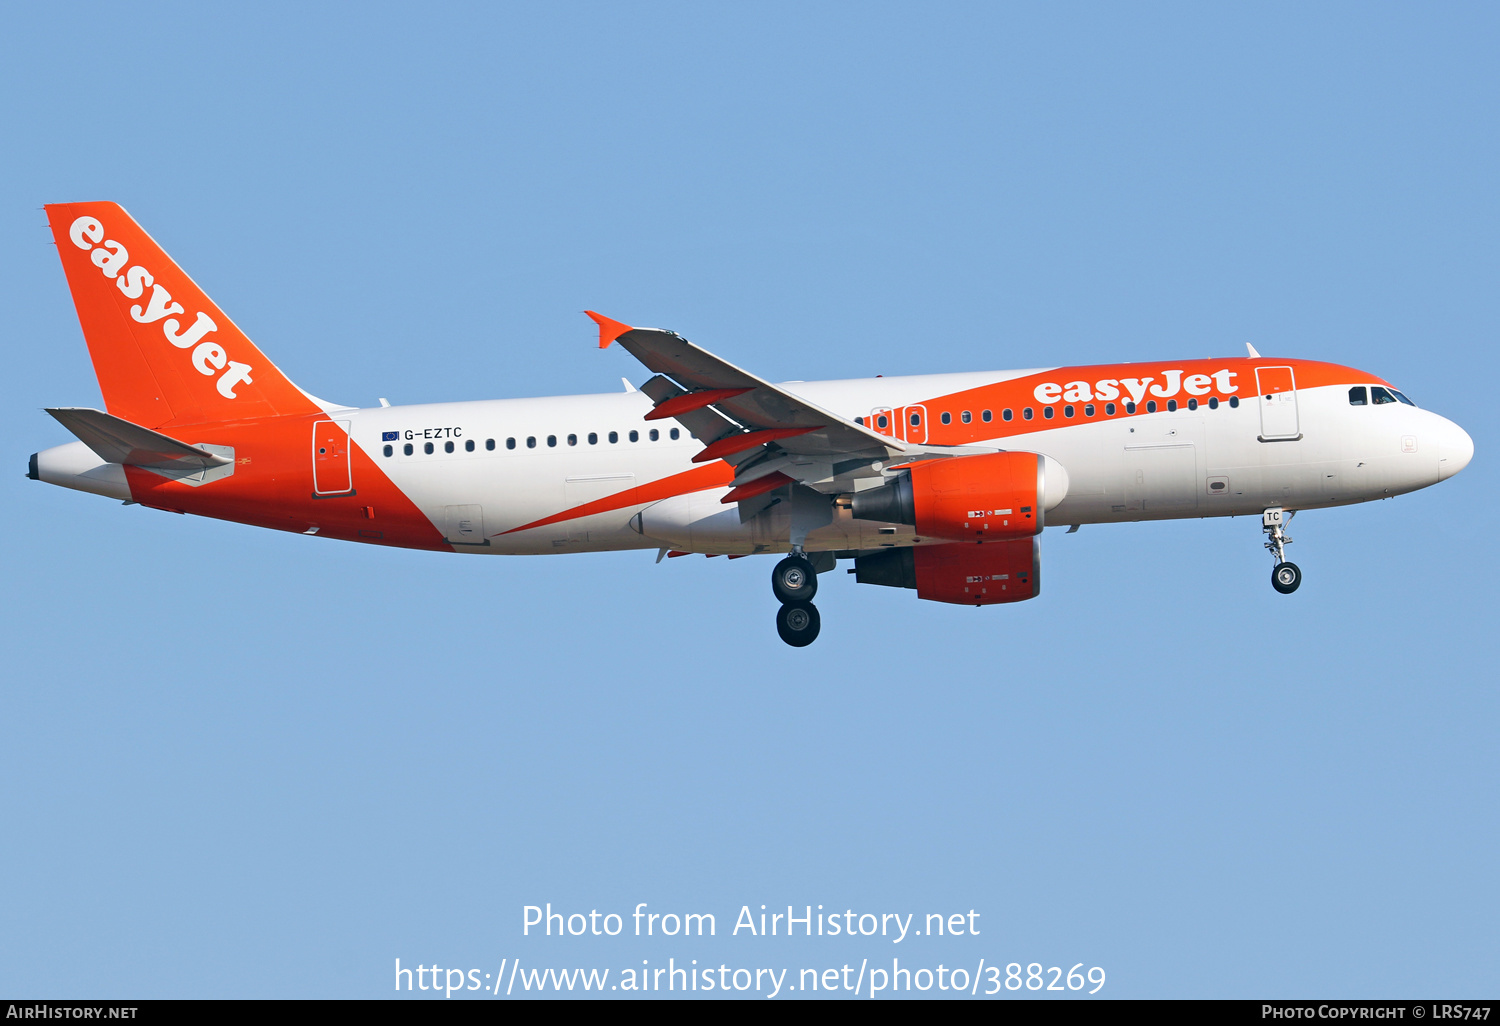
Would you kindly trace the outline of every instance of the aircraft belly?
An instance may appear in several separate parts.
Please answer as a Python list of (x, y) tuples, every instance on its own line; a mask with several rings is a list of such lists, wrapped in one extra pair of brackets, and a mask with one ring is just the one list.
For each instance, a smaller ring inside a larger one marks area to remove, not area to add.
[[(791, 519), (786, 503), (778, 502), (742, 524), (737, 505), (719, 502), (726, 490), (716, 489), (668, 498), (645, 508), (634, 525), (642, 537), (668, 547), (701, 553), (742, 554), (789, 551), (790, 547)], [(847, 509), (837, 509), (831, 523), (810, 531), (804, 546), (809, 551), (871, 549), (913, 541), (913, 528), (852, 519)]]

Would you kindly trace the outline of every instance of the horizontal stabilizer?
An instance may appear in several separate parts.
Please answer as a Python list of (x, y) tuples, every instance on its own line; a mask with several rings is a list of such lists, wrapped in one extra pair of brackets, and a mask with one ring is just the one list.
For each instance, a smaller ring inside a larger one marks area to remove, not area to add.
[(45, 410), (106, 462), (153, 469), (178, 469), (195, 472), (231, 463), (228, 458), (178, 440), (102, 411), (88, 408), (60, 408)]

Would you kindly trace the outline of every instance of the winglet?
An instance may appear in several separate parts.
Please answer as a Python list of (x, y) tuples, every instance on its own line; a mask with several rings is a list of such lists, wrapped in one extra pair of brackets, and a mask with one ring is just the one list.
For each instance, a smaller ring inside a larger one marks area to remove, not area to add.
[(599, 348), (606, 349), (613, 341), (626, 332), (633, 329), (629, 326), (587, 309), (584, 313), (598, 324), (600, 331), (600, 337)]
[(1246, 347), (1250, 358), (1261, 358), (1261, 355), (1250, 342), (1246, 342)]

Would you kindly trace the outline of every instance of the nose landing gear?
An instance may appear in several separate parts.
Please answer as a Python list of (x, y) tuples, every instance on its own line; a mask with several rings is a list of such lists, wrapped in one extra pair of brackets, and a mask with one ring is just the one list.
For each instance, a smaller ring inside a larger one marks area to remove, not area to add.
[(817, 573), (811, 561), (798, 550), (791, 555), (780, 561), (772, 572), (772, 590), (781, 605), (776, 616), (777, 633), (785, 643), (794, 647), (803, 647), (812, 643), (817, 637), (820, 630), (820, 615), (811, 601), (817, 590)]
[(1272, 574), (1272, 586), (1280, 594), (1291, 594), (1297, 590), (1302, 580), (1302, 573), (1299, 567), (1285, 559), (1285, 546), (1294, 540), (1284, 532), (1284, 528), (1295, 515), (1295, 511), (1285, 511), (1279, 507), (1273, 507), (1263, 511), (1263, 531), (1268, 537), (1265, 547), (1270, 551), (1275, 562)]

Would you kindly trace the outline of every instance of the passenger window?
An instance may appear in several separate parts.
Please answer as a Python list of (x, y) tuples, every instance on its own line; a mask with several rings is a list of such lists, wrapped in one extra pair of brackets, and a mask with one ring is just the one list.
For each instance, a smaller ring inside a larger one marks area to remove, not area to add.
[(1135, 414), (1137, 408), (1134, 401), (1126, 401), (1125, 407), (1127, 414)]
[(446, 442), (444, 448), (446, 453), (453, 453), (455, 450), (455, 445), (451, 440)]
[(630, 442), (639, 442), (639, 432), (636, 430), (631, 430), (628, 434), (628, 438)]
[(535, 436), (528, 436), (526, 442), (527, 448), (536, 448), (536, 441), (537, 441)]
[(1349, 389), (1348, 395), (1350, 405), (1355, 406), (1363, 406), (1368, 404), (1367, 391), (1366, 386), (1356, 386)]
[(1231, 396), (1229, 400), (1229, 404), (1231, 408), (1237, 408), (1240, 404), (1238, 396)]
[(961, 419), (962, 423), (967, 424), (971, 423), (972, 419), (972, 414), (966, 410), (961, 413)]
[(1072, 418), (1075, 414), (1075, 407), (1071, 405), (1067, 405), (1064, 409), (1064, 416), (1067, 418)]
[(1396, 402), (1393, 396), (1384, 388), (1376, 386), (1371, 388), (1371, 397), (1374, 405), (1390, 404)]
[[(506, 448), (513, 451), (516, 447), (516, 440), (513, 436), (506, 439)], [(494, 439), (489, 439), (486, 443), (486, 448), (490, 450), (494, 449)]]
[(1002, 420), (1008, 422), (1013, 419), (1013, 414), (1011, 409), (1007, 408), (1002, 411)]
[(862, 416), (858, 416), (854, 418), (856, 424), (863, 426), (864, 424), (864, 420)]
[(1028, 421), (1034, 418), (1033, 408), (1028, 407), (1023, 409), (1022, 413), (1023, 419)]
[(1219, 405), (1219, 401), (1217, 397), (1211, 397), (1208, 402), (1209, 409), (1217, 409)]
[(388, 444), (386, 444), (383, 449), (383, 453), (385, 457), (392, 457), (394, 450), (392, 446)]
[(403, 448), (404, 455), (410, 456), (413, 455), (414, 449), (412, 443), (406, 443)]
[(546, 440), (548, 447), (556, 447), (557, 443), (557, 436), (553, 435), (549, 435)]
[(672, 440), (676, 440), (679, 439), (680, 435), (679, 429), (674, 427), (670, 431), (669, 435)]
[(1167, 408), (1169, 412), (1176, 412), (1178, 408), (1178, 402), (1174, 399), (1168, 401)]
[(1084, 413), (1086, 417), (1093, 417), (1095, 414), (1095, 406), (1092, 404), (1086, 404), (1084, 408)]
[(921, 416), (915, 413), (910, 415), (910, 422), (911, 426), (920, 426), (921, 422)]
[(1158, 407), (1155, 400), (1149, 400), (1147, 404), (1147, 413), (1153, 413), (1157, 412)]
[(1052, 419), (1054, 416), (1054, 408), (1050, 406), (1044, 408), (1043, 413), (1045, 419)]
[(567, 437), (567, 444), (570, 446), (576, 446), (578, 440), (576, 434), (569, 434)]
[(880, 428), (887, 428), (889, 424), (888, 418), (883, 415), (877, 418), (877, 423)]
[(1105, 405), (1105, 412), (1107, 416), (1114, 416), (1116, 412), (1116, 404), (1112, 402)]
[(465, 441), (465, 449), (467, 452), (471, 452), (475, 451), (475, 442), (471, 439)]
[(614, 431), (608, 432), (608, 441), (612, 444), (618, 443), (618, 432)]
[(651, 429), (648, 434), (648, 439), (651, 441), (657, 441), (660, 437), (659, 429)]
[(431, 442), (426, 442), (424, 445), (424, 453), (429, 455), (434, 453), (434, 444)]
[[(951, 424), (951, 413), (947, 412), (941, 413), (941, 423), (945, 425)], [(914, 414), (913, 423), (917, 423), (917, 418)]]
[(1188, 399), (1188, 409), (1195, 412), (1198, 408), (1198, 401), (1196, 398)]
[(992, 421), (992, 414), (990, 410), (987, 409), (981, 412), (981, 418), (983, 422), (988, 423)]
[(597, 444), (598, 440), (598, 435), (594, 432), (590, 432), (588, 436), (588, 442), (591, 446)]

